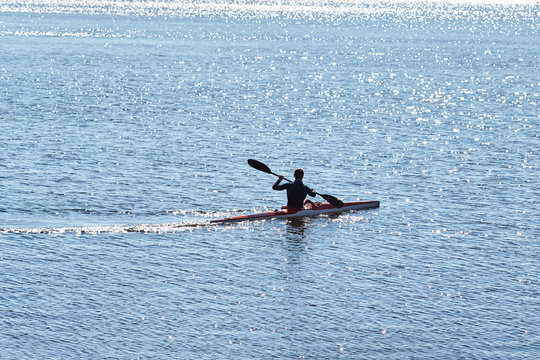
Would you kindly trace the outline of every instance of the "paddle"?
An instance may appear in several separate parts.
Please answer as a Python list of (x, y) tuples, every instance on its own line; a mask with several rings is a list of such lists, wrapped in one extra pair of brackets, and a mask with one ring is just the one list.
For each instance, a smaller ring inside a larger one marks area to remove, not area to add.
[[(279, 176), (279, 175), (271, 171), (271, 170), (268, 166), (264, 164), (259, 161), (253, 159), (249, 159), (248, 164), (252, 167), (260, 171), (280, 177)], [(337, 208), (340, 208), (344, 206), (343, 202), (337, 198), (331, 195), (326, 194), (322, 194), (315, 192), (315, 194), (320, 196), (322, 197), (332, 205)], [(290, 182), (292, 181), (285, 178), (283, 179)]]

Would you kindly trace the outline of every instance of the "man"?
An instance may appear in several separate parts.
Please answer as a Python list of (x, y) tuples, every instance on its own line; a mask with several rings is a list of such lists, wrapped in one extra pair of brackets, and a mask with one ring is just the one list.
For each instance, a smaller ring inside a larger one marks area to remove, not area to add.
[[(295, 170), (294, 174), (295, 180), (294, 182), (281, 185), (280, 186), (280, 182), (285, 178), (279, 174), (279, 178), (271, 189), (280, 191), (287, 189), (287, 197), (288, 199), (287, 208), (291, 210), (301, 210), (304, 206), (304, 201), (307, 195), (314, 197), (316, 196), (315, 190), (311, 189), (304, 185), (302, 181), (304, 176), (304, 170), (300, 168)], [(312, 204), (312, 202), (308, 200), (309, 203)]]

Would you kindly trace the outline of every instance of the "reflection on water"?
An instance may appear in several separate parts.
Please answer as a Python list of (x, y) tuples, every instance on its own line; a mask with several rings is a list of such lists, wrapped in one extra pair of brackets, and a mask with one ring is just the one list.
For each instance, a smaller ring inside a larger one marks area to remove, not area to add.
[(307, 218), (297, 217), (299, 218), (291, 218), (287, 220), (286, 229), (290, 240), (301, 240), (305, 239), (305, 233), (308, 227), (308, 221), (311, 219)]
[(297, 277), (299, 270), (301, 273), (304, 266), (300, 265), (304, 262), (302, 260), (306, 254), (306, 250), (308, 249), (307, 232), (311, 219), (299, 217), (297, 218), (291, 218), (286, 220), (283, 244), (287, 252), (287, 264), (292, 267), (287, 270), (288, 277), (293, 278)]

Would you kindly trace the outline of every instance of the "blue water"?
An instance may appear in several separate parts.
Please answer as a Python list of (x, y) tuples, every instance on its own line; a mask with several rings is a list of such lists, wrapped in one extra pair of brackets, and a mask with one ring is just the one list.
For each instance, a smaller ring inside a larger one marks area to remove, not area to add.
[[(266, 3), (261, 6), (243, 2), (159, 3), (92, 3), (76, 6), (61, 1), (5, 2), (0, 13), (0, 358), (222, 359), (261, 358), (351, 359), (464, 358), (487, 359), (538, 359), (540, 355), (540, 209), (540, 45), (540, 8), (534, 4), (509, 6), (403, 3)], [(216, 226), (208, 223), (212, 219), (278, 208), (285, 203), (284, 193), (270, 190), (275, 177), (249, 168), (246, 159), (254, 157), (289, 178), (296, 167), (305, 167), (307, 185), (345, 200), (380, 200), (380, 209), (300, 220), (263, 221)]]

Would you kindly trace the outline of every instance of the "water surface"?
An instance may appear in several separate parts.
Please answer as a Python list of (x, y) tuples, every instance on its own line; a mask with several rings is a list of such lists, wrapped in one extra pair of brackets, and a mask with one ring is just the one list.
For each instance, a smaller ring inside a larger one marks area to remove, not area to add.
[[(204, 2), (191, 5), (153, 2), (68, 4), (64, 2), (12, 2), (0, 5), (0, 147), (0, 341), (3, 358), (363, 358), (374, 359), (437, 358), (534, 359), (539, 357), (539, 228), (539, 87), (538, 7), (534, 5), (393, 4), (294, 3), (289, 7)], [(285, 203), (284, 193), (270, 190), (275, 178), (247, 166), (248, 157), (262, 161), (288, 177), (296, 167), (305, 167), (307, 185), (345, 200), (380, 200), (380, 209), (293, 221), (280, 220), (209, 226), (210, 219), (278, 208)]]

